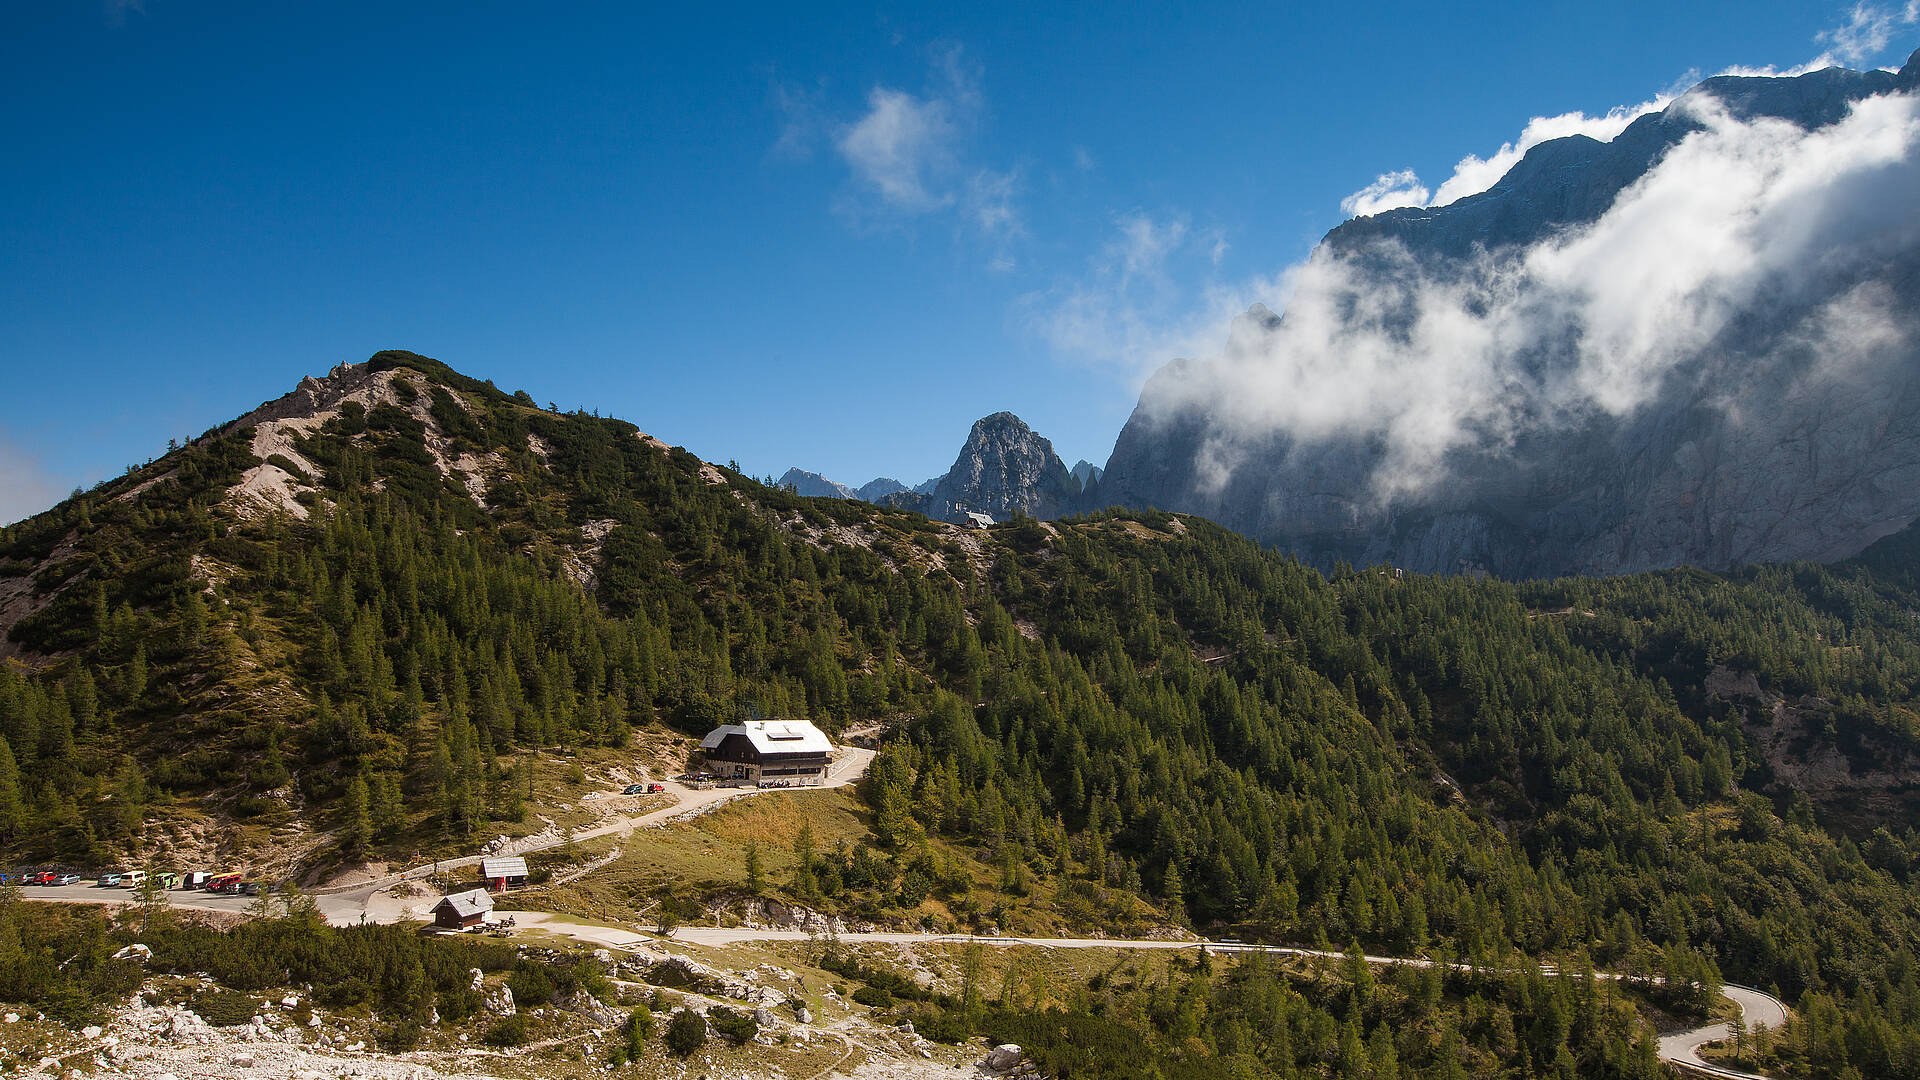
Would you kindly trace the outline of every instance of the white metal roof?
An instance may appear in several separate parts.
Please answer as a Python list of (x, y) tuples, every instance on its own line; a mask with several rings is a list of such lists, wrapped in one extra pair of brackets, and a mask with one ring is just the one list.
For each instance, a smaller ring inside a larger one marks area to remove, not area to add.
[(501, 878), (524, 877), (528, 876), (528, 869), (524, 856), (512, 856), (510, 857), (493, 857), (483, 858), (481, 865), (482, 871), (481, 876), (488, 879)]
[(829, 739), (808, 720), (751, 720), (738, 724), (724, 725), (713, 730), (701, 742), (702, 747), (709, 750), (717, 748), (727, 736), (735, 734), (746, 735), (759, 753), (831, 753), (834, 748)]
[(457, 916), (464, 919), (475, 915), (482, 915), (494, 909), (493, 898), (483, 889), (476, 889), (445, 896), (440, 903), (435, 906), (435, 911), (450, 905)]

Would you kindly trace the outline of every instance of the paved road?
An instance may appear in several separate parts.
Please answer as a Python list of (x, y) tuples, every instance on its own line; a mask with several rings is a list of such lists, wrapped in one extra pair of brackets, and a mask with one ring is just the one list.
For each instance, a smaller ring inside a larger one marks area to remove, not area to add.
[[(1663, 1061), (1678, 1065), (1697, 1074), (1734, 1080), (1767, 1080), (1756, 1074), (1727, 1069), (1709, 1063), (1698, 1057), (1698, 1050), (1706, 1044), (1730, 1039), (1732, 1035), (1731, 1023), (1722, 1023), (1662, 1037), (1659, 1044), (1659, 1057)], [(1786, 1009), (1780, 1001), (1758, 990), (1727, 984), (1721, 992), (1740, 1006), (1744, 1023), (1749, 1031), (1763, 1025), (1777, 1032), (1786, 1022)]]

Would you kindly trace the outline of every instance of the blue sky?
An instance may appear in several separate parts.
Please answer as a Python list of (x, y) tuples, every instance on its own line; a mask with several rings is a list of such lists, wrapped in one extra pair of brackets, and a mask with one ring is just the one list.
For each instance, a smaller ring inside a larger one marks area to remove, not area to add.
[(1794, 68), (1822, 55), (1858, 66), (1899, 62), (1920, 40), (1912, 4), (1702, 3), (1053, 7), (1021, 4), (735, 8), (711, 13), (584, 5), (551, 19), (522, 4), (318, 5), (90, 0), (0, 7), (0, 521), (16, 519), (289, 389), (302, 377), (389, 347), (410, 348), (540, 400), (622, 416), (673, 443), (764, 476), (797, 464), (855, 484), (885, 473), (912, 483), (945, 470), (974, 418), (1010, 408), (1051, 438), (1064, 458), (1104, 461), (1150, 367), (1225, 330), (1220, 314), (1261, 298), (1364, 190), (1441, 189), (1464, 155), (1491, 156), (1537, 117), (1606, 113), (1732, 66)]

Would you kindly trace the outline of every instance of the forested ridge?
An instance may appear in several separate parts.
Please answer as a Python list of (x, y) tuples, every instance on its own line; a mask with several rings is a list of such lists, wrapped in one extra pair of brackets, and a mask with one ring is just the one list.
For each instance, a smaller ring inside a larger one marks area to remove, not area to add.
[[(623, 420), (547, 410), (413, 354), (376, 355), (388, 392), (370, 408), (351, 401), (300, 442), (307, 515), (244, 513), (228, 492), (257, 463), (247, 428), (215, 432), (0, 533), (0, 581), (30, 601), (7, 633), (25, 662), (0, 665), (0, 837), (21, 858), (105, 862), (137, 854), (148, 821), (200, 812), (248, 829), (304, 814), (334, 833), (336, 858), (462, 843), (523, 811), (527, 749), (619, 745), (648, 723), (696, 732), (745, 712), (813, 717), (831, 732), (865, 721), (898, 722), (864, 787), (873, 837), (794, 883), (813, 902), (907, 919), (927, 895), (956, 886), (926, 854), (930, 835), (1000, 871), (995, 905), (1017, 905), (1030, 880), (1054, 881), (1081, 922), (1096, 928), (1138, 896), (1163, 919), (1249, 936), (1518, 963), (1520, 958), (1775, 987), (1814, 1025), (1768, 1048), (1807, 1076), (1920, 1076), (1915, 834), (1908, 823), (1920, 658), (1910, 534), (1889, 538), (1855, 562), (1516, 584), (1365, 568), (1324, 576), (1200, 519), (1125, 511), (969, 533), (863, 503), (804, 499), (649, 441)], [(1488, 1012), (1411, 1024), (1407, 1005), (1441, 993), (1416, 984), (1291, 998), (1266, 976), (1197, 974), (1182, 986), (1109, 988), (1060, 1020), (1148, 1032), (1173, 1060), (1202, 1046), (1278, 1076), (1352, 1067), (1354, 1075), (1445, 1075), (1448, 1061), (1487, 1075), (1645, 1075), (1651, 1060), (1612, 1005), (1586, 991), (1452, 988)], [(1310, 1008), (1322, 1052), (1247, 1045), (1232, 1016)], [(1842, 781), (1797, 789), (1777, 750), (1838, 753)], [(437, 463), (463, 454), (488, 462), (481, 499)], [(1767, 705), (1723, 690), (1748, 675), (1799, 726), (1781, 736)], [(1562, 1020), (1515, 1037), (1556, 999)]]

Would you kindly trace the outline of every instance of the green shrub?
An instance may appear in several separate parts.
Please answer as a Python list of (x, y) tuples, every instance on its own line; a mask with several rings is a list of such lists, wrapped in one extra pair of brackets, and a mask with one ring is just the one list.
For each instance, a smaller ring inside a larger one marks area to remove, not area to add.
[(270, 455), (265, 459), (266, 463), (278, 467), (303, 483), (311, 480), (310, 476), (294, 462), (283, 454), (276, 453)]
[(517, 969), (509, 976), (508, 983), (516, 1004), (523, 1008), (531, 1008), (543, 1006), (553, 1000), (557, 989), (555, 981), (546, 968), (537, 966), (530, 966)]
[(484, 1035), (484, 1040), (488, 1045), (498, 1047), (516, 1047), (524, 1045), (529, 1041), (528, 1022), (524, 1014), (517, 1014), (503, 1018), (492, 1025)]
[(398, 1053), (414, 1049), (420, 1042), (422, 1031), (420, 1024), (412, 1019), (406, 1019), (383, 1028), (375, 1039), (380, 1048), (390, 1053)]
[(724, 1006), (716, 1005), (710, 1008), (707, 1019), (713, 1030), (738, 1046), (752, 1040), (758, 1031), (758, 1022), (753, 1012), (737, 1012)]
[(257, 1013), (256, 1004), (250, 996), (229, 990), (211, 990), (196, 994), (191, 1003), (192, 1010), (214, 1026), (235, 1026), (245, 1024)]
[(708, 1022), (698, 1014), (690, 1010), (682, 1010), (674, 1015), (667, 1028), (665, 1039), (668, 1048), (674, 1053), (682, 1057), (689, 1056), (704, 1045), (708, 1037)]

